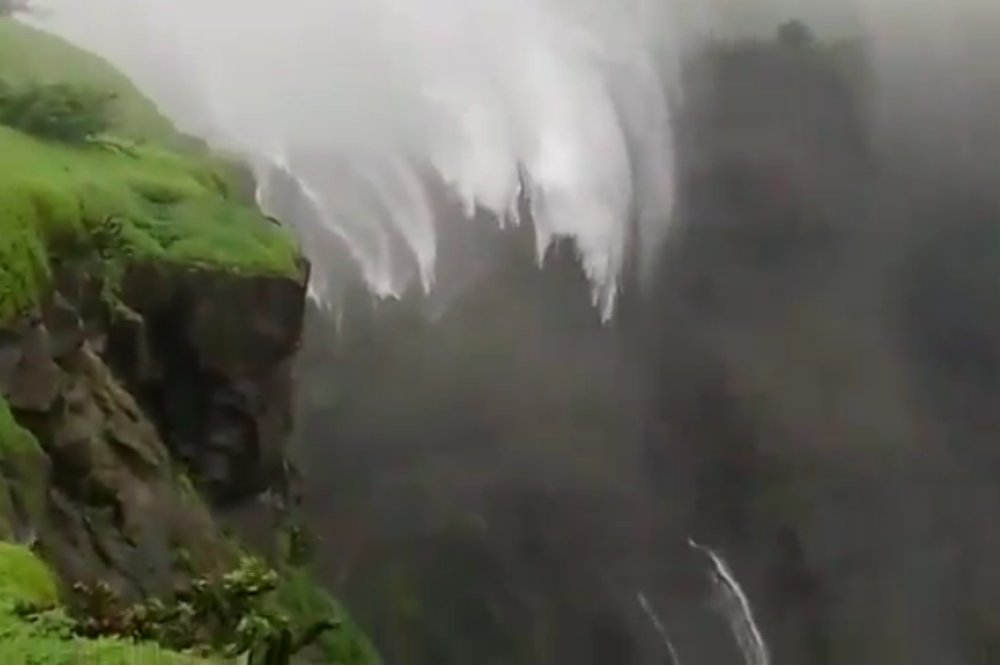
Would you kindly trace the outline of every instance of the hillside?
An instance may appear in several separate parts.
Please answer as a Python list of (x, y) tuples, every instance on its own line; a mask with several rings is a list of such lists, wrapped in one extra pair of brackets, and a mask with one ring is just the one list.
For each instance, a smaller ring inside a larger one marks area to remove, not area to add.
[(126, 77), (97, 55), (83, 51), (60, 38), (10, 19), (0, 19), (0, 76), (40, 82), (54, 81), (84, 84), (119, 94), (121, 98), (119, 133), (129, 138), (168, 141), (174, 137), (175, 131), (170, 121), (160, 114), (153, 102), (141, 94)]
[[(237, 504), (284, 484), (286, 441), (291, 428), (291, 362), (299, 346), (308, 269), (291, 234), (265, 217), (240, 193), (239, 174), (230, 161), (213, 155), (201, 144), (181, 135), (129, 81), (106, 62), (59, 39), (9, 19), (0, 19), (0, 218), (0, 541), (0, 639), (0, 660), (8, 664), (168, 664), (227, 661), (221, 649), (209, 658), (115, 637), (83, 638), (61, 610), (34, 617), (24, 614), (24, 603), (58, 605), (78, 613), (89, 598), (80, 591), (108, 590), (124, 613), (134, 605), (171, 598), (200, 581), (223, 582), (248, 556), (219, 526), (214, 507)], [(26, 129), (10, 111), (11, 91), (90, 90), (113, 95), (108, 130), (82, 144), (57, 141)], [(324, 663), (373, 660), (370, 649), (340, 610), (285, 560), (277, 561), (276, 590), (261, 603), (306, 625), (324, 616), (341, 624), (321, 645)]]

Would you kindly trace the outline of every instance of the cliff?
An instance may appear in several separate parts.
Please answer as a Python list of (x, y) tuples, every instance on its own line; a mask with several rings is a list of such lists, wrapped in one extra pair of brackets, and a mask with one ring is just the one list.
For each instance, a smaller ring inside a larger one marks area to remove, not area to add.
[(73, 584), (105, 582), (125, 602), (165, 595), (186, 578), (226, 572), (244, 555), (213, 518), (213, 511), (283, 486), (287, 468), (285, 445), (291, 428), (292, 364), (301, 339), (308, 268), (292, 236), (239, 195), (238, 177), (227, 163), (178, 133), (156, 109), (107, 63), (52, 36), (0, 18), (0, 80), (19, 83), (97, 87), (114, 95), (115, 119), (110, 133), (91, 145), (69, 145), (39, 137), (16, 126), (0, 127), (0, 541), (0, 645), (3, 662), (122, 662), (189, 662), (197, 659), (119, 640), (68, 639), (14, 613), (24, 600), (73, 602)]

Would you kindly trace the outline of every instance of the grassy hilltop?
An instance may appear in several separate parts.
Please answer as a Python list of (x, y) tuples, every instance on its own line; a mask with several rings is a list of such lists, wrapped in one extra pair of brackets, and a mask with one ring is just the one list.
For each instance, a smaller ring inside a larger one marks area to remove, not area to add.
[(120, 257), (108, 257), (111, 263), (125, 256), (222, 267), (245, 272), (295, 273), (296, 246), (288, 233), (265, 219), (249, 202), (238, 202), (228, 164), (203, 150), (178, 148), (188, 145), (148, 99), (107, 62), (58, 38), (9, 19), (0, 19), (0, 80), (14, 84), (65, 83), (114, 94), (112, 130), (100, 145), (75, 146), (45, 141), (0, 125), (0, 320), (30, 306), (41, 293), (50, 274), (48, 246), (53, 237), (85, 236), (110, 219), (122, 227)]

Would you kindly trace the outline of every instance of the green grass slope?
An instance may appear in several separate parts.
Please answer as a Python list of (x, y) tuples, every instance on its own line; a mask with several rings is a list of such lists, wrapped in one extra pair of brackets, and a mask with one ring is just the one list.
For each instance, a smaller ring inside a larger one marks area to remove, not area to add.
[[(297, 248), (290, 234), (269, 222), (259, 211), (237, 198), (227, 162), (191, 145), (123, 75), (102, 59), (60, 39), (7, 18), (0, 18), (0, 79), (21, 83), (67, 83), (116, 93), (113, 136), (99, 145), (74, 147), (44, 141), (0, 125), (0, 327), (43, 295), (50, 279), (55, 241), (85, 237), (110, 219), (121, 225), (121, 237), (112, 254), (100, 258), (95, 268), (112, 277), (127, 261), (148, 260), (252, 274), (298, 275)], [(114, 639), (89, 640), (71, 635), (60, 611), (30, 621), (17, 611), (24, 603), (56, 603), (58, 589), (52, 573), (29, 549), (10, 542), (12, 531), (6, 524), (7, 480), (0, 479), (0, 664), (192, 664), (204, 661), (189, 655), (167, 651), (154, 644)], [(5, 400), (0, 396), (0, 463), (12, 464), (29, 458), (39, 443), (15, 421)]]
[(87, 85), (118, 95), (121, 102), (118, 112), (121, 136), (167, 143), (173, 139), (175, 130), (171, 122), (162, 115), (151, 100), (138, 92), (130, 80), (101, 57), (83, 50), (54, 35), (41, 31), (9, 18), (0, 18), (0, 77), (21, 81), (48, 83), (62, 82)]
[(165, 650), (155, 645), (116, 639), (91, 640), (70, 636), (67, 625), (60, 611), (47, 612), (43, 620), (28, 620), (18, 613), (19, 605), (52, 605), (58, 602), (57, 584), (47, 566), (28, 549), (18, 545), (0, 542), (0, 664), (196, 664), (205, 662), (193, 657)]
[(291, 234), (268, 221), (256, 208), (239, 201), (225, 162), (203, 151), (180, 153), (167, 147), (183, 143), (152, 103), (105, 61), (62, 40), (9, 19), (0, 19), (0, 79), (80, 85), (117, 92), (114, 138), (106, 144), (76, 147), (41, 141), (10, 128), (0, 127), (0, 322), (31, 305), (43, 291), (50, 274), (48, 251), (51, 239), (84, 236), (111, 218), (122, 225), (123, 246), (110, 263), (128, 258), (158, 260), (244, 272), (295, 275), (297, 249)]

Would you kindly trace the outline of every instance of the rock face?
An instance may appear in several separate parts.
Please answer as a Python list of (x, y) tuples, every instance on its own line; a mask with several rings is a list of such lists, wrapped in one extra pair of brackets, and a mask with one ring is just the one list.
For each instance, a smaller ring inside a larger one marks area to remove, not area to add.
[[(983, 192), (938, 163), (912, 163), (912, 153), (881, 152), (866, 122), (864, 88), (834, 76), (834, 61), (818, 52), (790, 53), (757, 45), (755, 55), (724, 53), (712, 64), (711, 89), (690, 96), (682, 166), (682, 215), (636, 326), (648, 364), (650, 417), (661, 434), (648, 442), (664, 505), (687, 507), (686, 530), (725, 554), (754, 604), (775, 661), (785, 663), (964, 663), (996, 660), (1000, 625), (994, 604), (1000, 543), (991, 518), (998, 512), (995, 408), (999, 389), (995, 283), (1000, 277), (996, 192)], [(977, 168), (992, 171), (992, 162), (984, 159)]]
[(299, 279), (265, 276), (244, 276), (218, 271), (191, 270), (178, 273), (153, 264), (133, 269), (125, 278), (122, 299), (132, 311), (112, 333), (109, 356), (152, 415), (171, 451), (192, 470), (195, 481), (218, 503), (241, 500), (265, 490), (283, 477), (285, 446), (290, 433), (293, 397), (292, 364), (301, 336), (308, 268), (304, 262)]
[(0, 330), (0, 392), (17, 422), (33, 435), (38, 445), (2, 452), (2, 468), (9, 487), (6, 517), (12, 538), (35, 542), (66, 581), (106, 580), (128, 595), (152, 594), (169, 585), (177, 572), (177, 556), (181, 551), (200, 572), (229, 564), (236, 553), (224, 539), (195, 487), (224, 502), (246, 499), (281, 481), (284, 471), (284, 444), (290, 428), (291, 361), (299, 342), (307, 269), (304, 265), (300, 280), (236, 275), (222, 271), (184, 269), (150, 264), (128, 272), (117, 296), (77, 266), (58, 267), (53, 291), (39, 309)]

